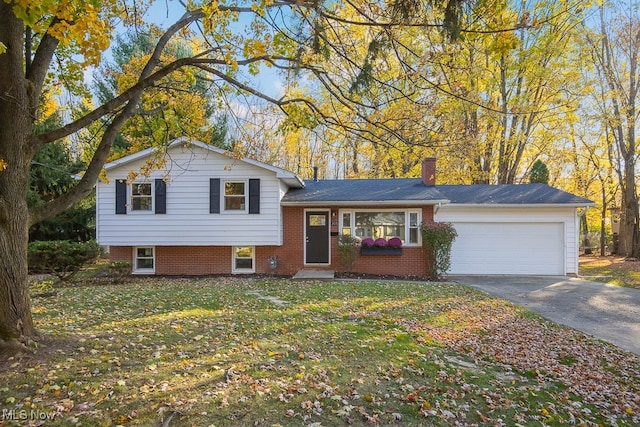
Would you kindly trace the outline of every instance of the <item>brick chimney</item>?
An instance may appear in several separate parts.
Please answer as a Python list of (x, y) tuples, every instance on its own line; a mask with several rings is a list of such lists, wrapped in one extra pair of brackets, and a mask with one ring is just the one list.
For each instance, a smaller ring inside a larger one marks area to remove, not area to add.
[(423, 183), (427, 186), (434, 186), (436, 182), (436, 157), (427, 157), (422, 162), (422, 179)]

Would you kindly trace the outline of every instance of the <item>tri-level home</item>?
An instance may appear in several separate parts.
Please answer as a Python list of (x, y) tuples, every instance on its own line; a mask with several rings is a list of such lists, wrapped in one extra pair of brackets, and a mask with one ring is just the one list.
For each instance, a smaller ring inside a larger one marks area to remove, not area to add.
[(337, 253), (337, 242), (339, 234), (350, 234), (363, 243), (382, 238), (402, 244), (392, 250), (360, 251), (350, 270), (361, 273), (402, 276), (425, 276), (426, 262), (421, 243), (420, 224), (426, 220), (452, 222), (458, 234), (453, 247), (451, 274), (526, 274), (571, 275), (578, 272), (578, 209), (593, 206), (591, 201), (542, 184), (506, 185), (436, 185), (436, 166), (433, 158), (423, 160), (421, 177), (396, 179), (314, 180), (305, 181), (292, 172), (247, 158), (238, 158), (219, 148), (196, 141), (177, 139), (169, 145), (161, 167), (144, 174), (135, 173), (147, 168), (154, 155), (151, 148), (104, 165), (108, 180), (97, 183), (97, 239), (100, 244), (108, 247), (111, 260), (131, 261), (134, 274), (180, 275), (255, 274), (293, 275), (304, 269), (345, 271)]

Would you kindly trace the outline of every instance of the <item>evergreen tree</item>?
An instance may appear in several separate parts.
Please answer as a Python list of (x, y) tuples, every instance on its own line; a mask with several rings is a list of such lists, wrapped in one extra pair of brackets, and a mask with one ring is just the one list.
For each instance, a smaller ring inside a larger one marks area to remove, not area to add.
[(547, 167), (545, 163), (538, 159), (533, 164), (529, 174), (529, 183), (539, 183), (548, 184), (549, 180), (549, 172)]

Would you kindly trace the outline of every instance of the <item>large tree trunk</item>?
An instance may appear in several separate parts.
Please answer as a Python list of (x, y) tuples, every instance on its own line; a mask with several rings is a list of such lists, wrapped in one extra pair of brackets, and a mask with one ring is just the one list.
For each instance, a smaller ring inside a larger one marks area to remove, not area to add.
[(0, 26), (0, 39), (7, 47), (7, 52), (2, 55), (2, 65), (0, 69), (0, 158), (8, 165), (0, 174), (0, 341), (27, 340), (35, 334), (31, 313), (27, 273), (27, 252), (29, 215), (26, 201), (29, 165), (32, 155), (29, 138), (32, 133), (33, 110), (24, 107), (32, 105), (29, 101), (29, 88), (27, 84), (15, 84), (24, 81), (23, 44), (24, 25), (10, 13), (11, 6), (4, 2), (0, 4), (0, 13), (3, 17)]
[[(27, 174), (24, 170), (19, 170), (21, 165), (13, 166), (12, 162), (18, 159), (13, 156), (4, 157), (4, 150), (0, 150), (4, 158), (9, 164), (8, 168), (0, 174), (0, 223), (0, 301), (4, 302), (0, 306), (0, 339), (7, 341), (19, 339), (23, 341), (27, 340), (35, 335), (31, 312), (27, 272), (28, 213), (26, 202)], [(0, 138), (0, 144), (5, 140), (3, 134)]]
[(639, 218), (638, 198), (636, 193), (635, 172), (635, 163), (632, 158), (626, 161), (624, 177), (625, 181), (623, 190), (621, 215), (620, 222), (620, 229), (618, 253), (627, 257), (640, 258), (640, 232), (638, 224)]

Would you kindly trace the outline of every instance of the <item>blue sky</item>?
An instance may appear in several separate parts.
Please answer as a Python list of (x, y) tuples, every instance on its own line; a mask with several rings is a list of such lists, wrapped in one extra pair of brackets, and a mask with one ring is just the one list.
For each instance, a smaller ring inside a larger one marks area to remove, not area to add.
[[(148, 21), (152, 22), (158, 25), (162, 28), (167, 28), (178, 20), (184, 12), (184, 6), (175, 0), (156, 0), (152, 5), (147, 13), (148, 17)], [(283, 84), (280, 77), (277, 75), (276, 71), (268, 67), (264, 66), (260, 68), (260, 74), (251, 78), (254, 87), (273, 97), (280, 97), (283, 93)]]

